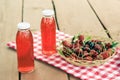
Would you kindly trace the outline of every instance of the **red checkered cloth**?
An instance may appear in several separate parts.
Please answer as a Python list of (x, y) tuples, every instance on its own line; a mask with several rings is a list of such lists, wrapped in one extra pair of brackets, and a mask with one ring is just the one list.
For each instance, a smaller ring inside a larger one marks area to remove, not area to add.
[[(67, 62), (57, 54), (53, 55), (49, 57), (46, 56), (41, 53), (41, 36), (40, 32), (37, 32), (33, 34), (34, 42), (34, 57), (37, 59), (47, 63), (58, 68), (59, 68), (64, 71), (74, 76), (83, 80), (120, 80), (120, 50), (118, 47), (117, 52), (117, 53), (114, 57), (104, 64), (100, 66), (86, 67), (80, 66), (76, 66), (71, 64)], [(58, 46), (60, 41), (66, 38), (68, 38), (73, 37), (69, 35), (59, 31), (56, 32), (57, 40), (56, 38), (57, 42), (57, 46)], [(16, 49), (16, 45), (15, 42), (8, 42), (7, 45), (8, 46), (11, 48)]]

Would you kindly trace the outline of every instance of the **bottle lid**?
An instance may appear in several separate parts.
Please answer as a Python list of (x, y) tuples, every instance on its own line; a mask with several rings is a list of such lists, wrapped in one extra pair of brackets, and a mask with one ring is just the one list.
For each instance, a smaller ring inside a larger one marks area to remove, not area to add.
[(44, 16), (49, 16), (54, 15), (54, 11), (53, 10), (45, 9), (47, 10), (43, 10), (42, 13)]
[(30, 24), (27, 22), (20, 22), (20, 24), (19, 22), (17, 26), (18, 28), (19, 29), (26, 29), (30, 28)]

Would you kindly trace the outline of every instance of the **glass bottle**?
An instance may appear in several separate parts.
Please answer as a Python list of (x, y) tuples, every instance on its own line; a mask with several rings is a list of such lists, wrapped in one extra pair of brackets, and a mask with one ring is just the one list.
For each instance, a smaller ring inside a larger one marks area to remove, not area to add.
[(41, 22), (41, 37), (42, 41), (41, 39), (42, 43), (42, 53), (48, 56), (49, 56), (56, 53), (56, 25), (55, 20), (53, 16), (54, 14), (53, 10), (44, 10), (43, 12), (42, 10), (43, 16)]
[(28, 72), (32, 72), (34, 69), (34, 63), (33, 48), (33, 39), (32, 34), (30, 30), (30, 24), (26, 22), (22, 22), (18, 24), (18, 29), (16, 37), (16, 42), (17, 52), (18, 66), (18, 71), (22, 73)]

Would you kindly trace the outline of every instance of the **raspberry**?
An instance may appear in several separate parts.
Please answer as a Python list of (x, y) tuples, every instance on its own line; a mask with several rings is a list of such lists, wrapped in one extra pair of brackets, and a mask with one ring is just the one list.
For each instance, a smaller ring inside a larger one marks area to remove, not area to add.
[(107, 49), (111, 48), (112, 45), (110, 43), (106, 43), (105, 46)]
[(109, 57), (109, 55), (108, 51), (105, 51), (101, 53), (101, 54), (104, 60), (105, 59)]
[(83, 41), (79, 41), (79, 43), (82, 47), (83, 45)]
[(81, 41), (77, 40), (75, 43), (75, 44), (78, 48), (80, 46), (79, 42)]
[(81, 42), (82, 41), (84, 40), (84, 36), (83, 35), (79, 35), (78, 38)]
[(82, 53), (82, 50), (80, 48), (76, 48), (75, 51), (77, 54)]
[(72, 48), (72, 44), (69, 43), (69, 42), (65, 40), (61, 43), (66, 47)]
[(102, 47), (98, 44), (95, 44), (94, 48), (96, 49), (94, 50), (98, 50), (102, 51)]
[(83, 52), (84, 56), (89, 56), (89, 53), (86, 51)]
[(84, 51), (90, 52), (90, 48), (88, 47), (84, 47), (83, 50)]
[(99, 55), (97, 54), (99, 53), (94, 50), (90, 50), (90, 54), (93, 55)]
[(92, 61), (94, 59), (90, 56), (88, 56), (84, 58), (85, 60)]

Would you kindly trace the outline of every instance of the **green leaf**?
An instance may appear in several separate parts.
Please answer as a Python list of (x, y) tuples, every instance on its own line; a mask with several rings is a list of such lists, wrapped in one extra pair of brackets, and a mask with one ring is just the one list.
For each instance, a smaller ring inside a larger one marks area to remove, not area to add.
[(90, 41), (91, 40), (91, 36), (88, 36), (86, 39), (86, 41)]
[(80, 34), (76, 35), (75, 34), (73, 38), (72, 39), (72, 44), (76, 42), (77, 39), (78, 41), (78, 37)]
[(61, 55), (64, 55), (62, 51), (62, 49), (58, 50)]
[(118, 42), (112, 42), (112, 48), (117, 46)]
[(85, 39), (86, 40), (83, 42), (85, 46), (86, 42), (87, 42), (91, 40), (91, 36), (87, 36)]

